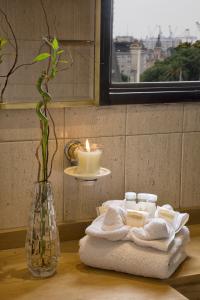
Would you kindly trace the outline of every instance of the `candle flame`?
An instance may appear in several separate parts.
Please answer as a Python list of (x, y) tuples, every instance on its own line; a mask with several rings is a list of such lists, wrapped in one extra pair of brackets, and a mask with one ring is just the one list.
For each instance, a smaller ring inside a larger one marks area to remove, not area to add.
[(90, 152), (90, 145), (88, 139), (86, 141), (86, 151), (89, 152)]

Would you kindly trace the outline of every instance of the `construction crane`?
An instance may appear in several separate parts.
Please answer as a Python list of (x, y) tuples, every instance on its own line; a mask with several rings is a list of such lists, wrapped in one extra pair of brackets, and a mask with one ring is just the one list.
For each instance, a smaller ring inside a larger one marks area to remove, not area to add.
[(174, 41), (173, 32), (171, 26), (171, 25), (168, 26), (169, 30), (169, 38), (171, 42), (171, 47), (174, 48)]
[(199, 39), (200, 37), (200, 22), (196, 21), (195, 23), (199, 32)]
[(173, 34), (172, 30), (171, 25), (168, 26), (169, 30), (169, 38), (173, 39), (171, 38), (173, 38)]

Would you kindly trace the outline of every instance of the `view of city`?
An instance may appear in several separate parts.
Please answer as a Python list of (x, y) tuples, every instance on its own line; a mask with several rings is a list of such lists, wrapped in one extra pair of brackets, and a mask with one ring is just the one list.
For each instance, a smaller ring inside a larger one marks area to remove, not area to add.
[[(191, 81), (200, 81), (200, 3), (196, 0), (187, 1), (183, 0), (168, 1), (149, 0), (114, 0), (114, 7), (113, 43), (112, 58), (112, 82), (131, 82), (135, 83), (144, 82)], [(179, 10), (184, 4), (184, 11)], [(197, 13), (194, 8), (199, 9)], [(148, 6), (151, 2), (152, 6)]]

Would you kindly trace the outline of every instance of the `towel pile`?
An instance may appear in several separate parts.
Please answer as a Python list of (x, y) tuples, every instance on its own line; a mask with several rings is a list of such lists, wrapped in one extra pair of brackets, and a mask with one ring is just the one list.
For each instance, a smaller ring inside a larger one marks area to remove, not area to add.
[[(108, 209), (103, 214), (96, 218), (86, 230), (86, 236), (80, 240), (80, 245), (79, 254), (82, 262), (89, 266), (128, 273), (136, 275), (164, 279), (170, 277), (187, 256), (185, 247), (189, 240), (189, 230), (185, 225), (189, 218), (188, 214), (174, 211), (172, 207), (168, 205), (158, 207), (154, 218), (148, 219), (147, 223), (142, 227), (133, 227), (126, 224), (126, 212), (121, 201), (117, 202), (116, 199), (114, 203), (110, 202), (105, 203)], [(174, 216), (170, 220), (169, 216)]]

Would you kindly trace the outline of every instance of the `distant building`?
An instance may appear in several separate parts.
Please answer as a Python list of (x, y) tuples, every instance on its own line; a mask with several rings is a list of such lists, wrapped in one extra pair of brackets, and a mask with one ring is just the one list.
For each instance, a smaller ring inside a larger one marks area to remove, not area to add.
[[(128, 82), (129, 80), (130, 82), (131, 70), (131, 58), (130, 47), (132, 43), (132, 41), (129, 41), (126, 36), (126, 39), (123, 37), (120, 38), (118, 37), (114, 40), (113, 47), (115, 50), (115, 57), (116, 57), (115, 61), (118, 65), (120, 76), (120, 81), (123, 81), (123, 75), (126, 76)], [(116, 69), (116, 66), (114, 66), (113, 65), (112, 70)]]
[(140, 82), (140, 75), (146, 68), (146, 49), (145, 49), (143, 44), (142, 41), (138, 41), (136, 40), (131, 44), (130, 49), (130, 54), (131, 68), (130, 81), (133, 82)]
[(118, 36), (115, 38), (115, 42), (119, 42), (120, 44), (120, 42), (125, 43), (126, 42), (130, 43), (134, 41), (134, 38), (131, 36)]
[[(115, 55), (116, 59), (115, 63), (119, 64), (118, 65), (119, 70), (121, 78), (120, 82), (121, 81), (135, 82), (139, 82), (140, 80), (140, 75), (146, 68), (146, 50), (142, 41), (137, 40), (132, 37), (118, 37), (114, 40), (113, 47), (115, 50)], [(113, 64), (112, 71), (113, 73), (116, 68), (115, 64)]]
[(112, 82), (121, 82), (121, 76), (119, 66), (116, 55), (115, 43), (113, 43), (112, 50)]
[(131, 36), (118, 36), (114, 39), (113, 44), (113, 55), (112, 68), (113, 80), (118, 82), (122, 81), (133, 82), (140, 82), (140, 75), (147, 69), (153, 66), (156, 61), (161, 61), (165, 59), (170, 56), (174, 48), (180, 44), (186, 41), (194, 43), (198, 39), (194, 36), (190, 36), (187, 31), (187, 35), (183, 37), (172, 37), (174, 36), (165, 37), (161, 35), (160, 31), (157, 37), (146, 37), (145, 40), (138, 40)]

